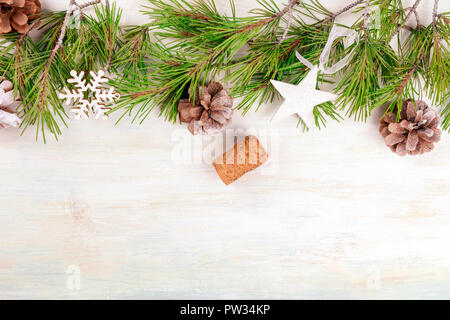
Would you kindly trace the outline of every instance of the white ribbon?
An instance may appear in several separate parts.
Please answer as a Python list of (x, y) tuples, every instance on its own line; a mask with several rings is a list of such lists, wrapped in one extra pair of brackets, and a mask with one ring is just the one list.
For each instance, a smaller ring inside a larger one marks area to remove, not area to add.
[[(328, 40), (320, 57), (320, 63), (318, 67), (319, 70), (327, 74), (333, 74), (339, 71), (347, 65), (350, 58), (354, 50), (354, 49), (341, 60), (334, 65), (328, 68), (324, 67), (327, 65), (331, 51), (332, 46), (335, 40), (341, 37), (347, 38), (344, 44), (347, 48), (353, 42), (359, 43), (359, 38), (358, 33), (354, 30), (346, 28), (336, 25), (335, 24), (330, 32)], [(316, 67), (306, 59), (297, 52), (296, 51), (296, 56), (301, 62), (312, 70)]]

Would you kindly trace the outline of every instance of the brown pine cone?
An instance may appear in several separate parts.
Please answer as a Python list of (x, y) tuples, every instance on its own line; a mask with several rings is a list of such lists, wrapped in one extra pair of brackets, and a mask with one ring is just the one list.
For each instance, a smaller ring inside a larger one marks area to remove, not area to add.
[(15, 108), (16, 100), (14, 96), (13, 83), (7, 80), (3, 80), (0, 84), (0, 128), (18, 127), (21, 121), (18, 116)]
[(213, 134), (220, 131), (231, 122), (233, 113), (233, 100), (220, 83), (216, 82), (212, 82), (206, 87), (198, 87), (196, 103), (195, 105), (188, 99), (183, 99), (179, 101), (178, 108), (180, 115), (180, 119), (182, 122), (189, 123), (188, 128), (193, 135), (200, 134)]
[(387, 146), (394, 152), (401, 156), (405, 156), (406, 154), (413, 155), (423, 154), (432, 151), (435, 143), (440, 141), (441, 131), (438, 127), (439, 119), (438, 114), (433, 110), (423, 101), (416, 101), (416, 103), (410, 100), (403, 102), (400, 122), (396, 123), (396, 113), (389, 113), (384, 116), (380, 123), (380, 132), (385, 140)]
[(5, 34), (10, 32), (14, 30), (19, 33), (23, 34), (29, 31), (30, 27), (29, 22), (34, 19), (38, 17), (41, 9), (41, 5), (39, 0), (0, 0), (0, 34)]

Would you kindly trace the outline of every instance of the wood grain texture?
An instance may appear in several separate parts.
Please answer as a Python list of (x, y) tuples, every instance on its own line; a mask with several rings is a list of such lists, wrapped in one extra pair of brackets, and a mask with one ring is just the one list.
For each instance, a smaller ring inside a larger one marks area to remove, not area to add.
[[(340, 124), (330, 124), (327, 130), (305, 135), (295, 130), (296, 118), (276, 124), (274, 133), (285, 133), (284, 128), (291, 128), (288, 139), (283, 135), (268, 150), (278, 163), (271, 171), (257, 170), (228, 187), (223, 185), (212, 166), (207, 164), (184, 165), (175, 163), (173, 154), (180, 136), (186, 137), (187, 128), (171, 125), (153, 116), (140, 127), (124, 121), (114, 128), (114, 121), (70, 121), (70, 130), (65, 131), (61, 141), (35, 142), (32, 130), (21, 136), (14, 130), (0, 131), (0, 162), (0, 299), (35, 298), (107, 298), (291, 298), (450, 298), (450, 138), (446, 133), (434, 152), (420, 157), (401, 158), (389, 152), (378, 132), (378, 114), (364, 124), (347, 120)], [(243, 118), (237, 113), (232, 128), (253, 128), (265, 133), (270, 118), (277, 107), (275, 103)], [(140, 1), (122, 1), (118, 3), (126, 8), (125, 20), (136, 23), (146, 20), (138, 14)], [(72, 290), (67, 286), (69, 266), (79, 266), (81, 273), (81, 288)], [(255, 5), (255, 0), (239, 0), (236, 5), (242, 14)], [(65, 6), (59, 0), (44, 1), (46, 8), (61, 9)], [(216, 0), (220, 8), (226, 8), (228, 1)], [(325, 1), (333, 9), (340, 7), (335, 1)], [(421, 12), (432, 12), (424, 7)]]

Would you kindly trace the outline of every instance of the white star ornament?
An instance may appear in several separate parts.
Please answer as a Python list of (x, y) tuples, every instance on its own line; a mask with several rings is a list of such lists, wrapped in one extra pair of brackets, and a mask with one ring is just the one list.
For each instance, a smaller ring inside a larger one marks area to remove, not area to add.
[(328, 92), (317, 90), (316, 88), (319, 69), (315, 66), (298, 85), (294, 85), (278, 81), (272, 80), (270, 81), (276, 89), (285, 100), (280, 107), (272, 119), (272, 121), (287, 117), (291, 115), (296, 114), (300, 117), (307, 127), (311, 130), (315, 128), (315, 119), (313, 111), (315, 106), (319, 105), (328, 101), (335, 100), (337, 96)]

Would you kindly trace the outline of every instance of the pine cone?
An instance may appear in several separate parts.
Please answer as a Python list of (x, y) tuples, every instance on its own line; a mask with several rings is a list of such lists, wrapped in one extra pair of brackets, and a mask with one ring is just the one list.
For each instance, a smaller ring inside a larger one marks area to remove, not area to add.
[(14, 107), (13, 106), (16, 101), (14, 97), (13, 85), (9, 80), (5, 80), (0, 83), (0, 128), (17, 127), (20, 125), (20, 120), (17, 115)]
[(405, 156), (406, 154), (413, 155), (423, 154), (432, 151), (435, 143), (440, 141), (441, 132), (438, 127), (439, 119), (438, 114), (433, 110), (423, 101), (416, 101), (416, 103), (410, 100), (403, 102), (401, 114), (401, 120), (398, 124), (396, 121), (396, 112), (386, 114), (380, 122), (380, 132), (385, 140), (387, 146), (394, 152), (401, 156)]
[(188, 128), (193, 135), (200, 134), (213, 134), (220, 131), (231, 122), (233, 113), (233, 100), (220, 83), (212, 82), (206, 87), (199, 87), (197, 93), (197, 104), (194, 105), (189, 99), (183, 99), (179, 101), (178, 108), (180, 115), (180, 119), (182, 122), (189, 123)]
[(0, 34), (5, 34), (13, 31), (13, 29), (19, 33), (23, 34), (29, 31), (30, 27), (29, 22), (30, 21), (38, 17), (41, 9), (41, 5), (39, 0), (0, 0)]

